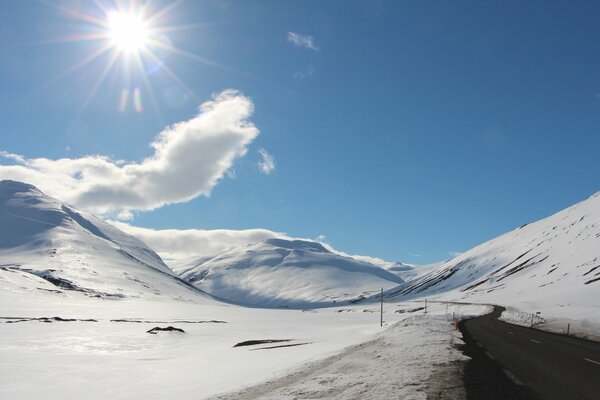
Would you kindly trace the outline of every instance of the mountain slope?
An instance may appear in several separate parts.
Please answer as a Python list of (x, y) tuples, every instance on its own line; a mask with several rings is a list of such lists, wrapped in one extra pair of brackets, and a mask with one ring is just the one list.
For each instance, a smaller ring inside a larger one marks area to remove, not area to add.
[(578, 307), (600, 313), (600, 191), (586, 200), (542, 220), (523, 226), (478, 246), (440, 265), (436, 270), (389, 291), (387, 296), (398, 299), (431, 296), (440, 296), (454, 300), (514, 305), (527, 308), (540, 307), (557, 310), (564, 307)]
[(52, 296), (83, 296), (107, 299), (116, 299), (128, 297), (169, 297), (187, 299), (199, 297), (198, 292), (182, 281), (168, 268), (157, 254), (136, 238), (127, 234), (91, 215), (77, 210), (45, 195), (34, 186), (14, 181), (0, 181), (0, 288), (4, 296), (26, 294)]
[(325, 306), (336, 302), (364, 296), (381, 288), (389, 288), (403, 282), (401, 278), (370, 263), (333, 253), (317, 242), (303, 240), (269, 239), (264, 241), (233, 249), (211, 257), (203, 257), (174, 269), (186, 280), (195, 286), (213, 295), (234, 303), (252, 306), (287, 307)]

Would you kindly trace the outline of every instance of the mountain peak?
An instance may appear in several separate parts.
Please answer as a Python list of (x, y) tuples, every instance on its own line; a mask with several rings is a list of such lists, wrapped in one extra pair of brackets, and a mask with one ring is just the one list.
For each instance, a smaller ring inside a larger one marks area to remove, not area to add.
[(43, 194), (38, 188), (30, 184), (18, 181), (10, 180), (0, 180), (0, 197), (5, 197), (12, 196), (17, 193), (35, 192), (38, 194)]
[(291, 239), (272, 238), (264, 240), (264, 243), (277, 247), (283, 248), (291, 250), (301, 250), (317, 252), (322, 253), (327, 253), (329, 252), (321, 243), (307, 240)]

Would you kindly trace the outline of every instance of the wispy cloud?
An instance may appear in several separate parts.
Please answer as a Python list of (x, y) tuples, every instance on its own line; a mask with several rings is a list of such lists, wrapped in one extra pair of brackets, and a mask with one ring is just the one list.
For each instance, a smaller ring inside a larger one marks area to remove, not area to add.
[(274, 171), (276, 167), (275, 160), (273, 156), (267, 152), (264, 148), (260, 148), (259, 151), (261, 158), (258, 162), (258, 166), (262, 173), (268, 175)]
[(297, 33), (289, 31), (287, 34), (287, 41), (297, 46), (306, 48), (315, 51), (319, 51), (320, 49), (316, 44), (315, 38), (309, 35), (304, 35)]
[(280, 239), (315, 241), (320, 243), (333, 253), (381, 266), (387, 266), (391, 263), (375, 257), (352, 255), (335, 249), (327, 240), (326, 236), (321, 234), (314, 239), (309, 239), (290, 236), (282, 232), (277, 232), (265, 229), (250, 229), (240, 230), (218, 229), (213, 230), (193, 229), (166, 229), (158, 230), (135, 226), (127, 222), (111, 220), (107, 221), (120, 229), (140, 239), (154, 250), (166, 261), (169, 266), (176, 268), (179, 264), (183, 265), (191, 259), (206, 256), (212, 256), (232, 248), (242, 246), (272, 238), (282, 238)]
[(150, 145), (155, 150), (151, 156), (139, 162), (123, 162), (101, 155), (93, 155), (80, 158), (64, 158), (55, 160), (44, 158), (29, 159), (12, 153), (0, 152), (0, 156), (9, 161), (10, 165), (0, 165), (0, 179), (11, 179), (31, 183), (50, 195), (87, 210), (103, 215), (110, 215), (131, 218), (133, 211), (152, 210), (168, 204), (186, 202), (198, 196), (208, 196), (213, 188), (232, 166), (236, 158), (244, 156), (250, 143), (257, 137), (259, 131), (249, 119), (253, 112), (253, 103), (249, 98), (234, 90), (225, 90), (201, 105), (199, 115), (189, 120), (177, 123), (162, 131)]
[(454, 251), (448, 251), (448, 254), (452, 257), (454, 257), (452, 258), (456, 257), (463, 253), (462, 252)]
[(303, 79), (310, 78), (315, 76), (315, 71), (312, 65), (309, 65), (305, 71), (299, 71), (294, 73), (293, 78), (296, 79), (302, 80)]
[(328, 244), (326, 235), (322, 234), (319, 234), (315, 239), (316, 241), (321, 243), (325, 243)]
[(25, 161), (24, 157), (16, 154), (11, 153), (4, 151), (0, 151), (0, 157), (10, 160), (14, 162), (20, 163), (24, 163)]
[(168, 262), (172, 262), (192, 257), (212, 255), (236, 246), (242, 246), (271, 238), (289, 238), (286, 234), (263, 229), (230, 230), (224, 229), (209, 230), (195, 229), (180, 230), (176, 229), (165, 229), (161, 230), (139, 227), (120, 221), (108, 221), (113, 225), (122, 230), (137, 237), (153, 249)]

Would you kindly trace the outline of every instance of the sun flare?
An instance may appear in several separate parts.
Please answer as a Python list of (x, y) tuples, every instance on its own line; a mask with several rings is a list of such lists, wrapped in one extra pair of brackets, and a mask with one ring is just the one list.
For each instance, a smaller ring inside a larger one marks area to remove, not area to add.
[(105, 63), (101, 70), (91, 76), (88, 93), (81, 106), (81, 110), (85, 109), (108, 79), (114, 83), (118, 78), (117, 89), (113, 95), (116, 104), (115, 108), (120, 112), (131, 110), (141, 114), (145, 108), (144, 103), (148, 100), (155, 111), (155, 115), (160, 115), (161, 102), (160, 93), (156, 94), (152, 83), (157, 77), (166, 78), (172, 88), (168, 93), (181, 93), (175, 96), (183, 99), (196, 98), (196, 94), (178, 75), (171, 65), (172, 62), (181, 62), (175, 56), (231, 72), (237, 71), (200, 55), (185, 50), (176, 46), (173, 39), (184, 32), (202, 28), (204, 24), (167, 24), (168, 21), (175, 21), (177, 15), (175, 11), (185, 0), (170, 1), (159, 8), (156, 1), (128, 0), (95, 0), (88, 2), (82, 2), (82, 7), (75, 9), (59, 2), (48, 2), (50, 6), (79, 23), (75, 25), (78, 29), (61, 37), (51, 38), (50, 43), (88, 42), (92, 44), (88, 53), (80, 60), (59, 73), (43, 85), (47, 86), (81, 70), (86, 66), (101, 60)]
[(149, 39), (149, 30), (146, 23), (140, 15), (122, 12), (113, 12), (108, 15), (108, 29), (109, 37), (113, 46), (127, 53), (136, 53), (144, 49)]

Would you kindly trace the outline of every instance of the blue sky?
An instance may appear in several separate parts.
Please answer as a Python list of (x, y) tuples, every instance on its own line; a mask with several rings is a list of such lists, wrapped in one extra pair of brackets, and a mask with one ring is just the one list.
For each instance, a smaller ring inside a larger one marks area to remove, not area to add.
[[(92, 23), (73, 17), (69, 10), (106, 19), (105, 13), (88, 1), (22, 1), (5, 3), (0, 12), (0, 117), (4, 124), (0, 150), (29, 159), (79, 159), (93, 154), (138, 163), (155, 152), (149, 145), (166, 126), (195, 118), (199, 105), (226, 89), (236, 89), (254, 106), (249, 120), (261, 132), (256, 137), (250, 132), (221, 179), (198, 196), (146, 211), (130, 207), (135, 218), (129, 224), (156, 229), (172, 228), (235, 229), (263, 228), (311, 239), (323, 234), (337, 250), (423, 264), (448, 257), (524, 223), (546, 216), (600, 191), (597, 155), (600, 148), (600, 54), (598, 47), (600, 6), (596, 2), (472, 1), (188, 1), (166, 11), (155, 24), (183, 28), (162, 33), (159, 40), (181, 50), (152, 49), (161, 63), (145, 62), (143, 73), (119, 60), (94, 92), (94, 87), (113, 50), (54, 81), (50, 81), (96, 51), (102, 41), (56, 39), (98, 31)], [(267, 175), (259, 168), (262, 148), (275, 158), (275, 169)], [(135, 88), (139, 88), (142, 112), (136, 112), (133, 100)], [(123, 90), (129, 92), (125, 109), (118, 109)], [(154, 1), (150, 10), (159, 10), (169, 3)], [(13, 165), (16, 159), (3, 157), (0, 164)], [(165, 65), (185, 86), (179, 84), (166, 71)], [(2, 169), (0, 177), (15, 177)], [(189, 185), (198, 183), (191, 175)]]

